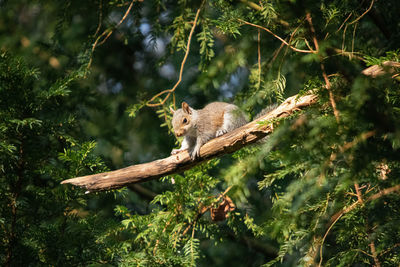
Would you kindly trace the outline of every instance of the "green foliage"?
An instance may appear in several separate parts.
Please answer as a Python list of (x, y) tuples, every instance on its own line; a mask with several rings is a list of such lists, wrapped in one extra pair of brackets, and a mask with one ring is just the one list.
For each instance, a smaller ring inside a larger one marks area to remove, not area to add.
[(67, 265), (88, 264), (95, 261), (107, 261), (111, 259), (104, 251), (105, 246), (95, 241), (111, 226), (116, 224), (113, 221), (87, 210), (87, 198), (79, 191), (60, 186), (59, 182), (63, 179), (88, 173), (105, 171), (104, 163), (92, 153), (95, 146), (94, 142), (80, 144), (65, 133), (76, 123), (68, 114), (60, 114), (64, 108), (62, 103), (71, 93), (67, 85), (75, 79), (68, 77), (51, 85), (41, 82), (38, 72), (28, 67), (21, 59), (17, 59), (8, 53), (2, 53), (0, 60), (0, 127), (1, 131), (0, 144), (0, 178), (1, 228), (0, 235), (1, 243), (0, 262), (4, 265), (13, 266), (24, 265), (28, 262), (33, 265)]
[(186, 51), (187, 49), (186, 44), (187, 46), (187, 41), (189, 33), (192, 27), (192, 26), (189, 22), (189, 18), (194, 18), (195, 14), (191, 9), (187, 8), (183, 11), (181, 16), (177, 16), (174, 20), (171, 27), (174, 31), (174, 34), (171, 40), (171, 47), (176, 50), (179, 51), (181, 50)]
[[(320, 112), (311, 111), (306, 113), (299, 118), (281, 125), (275, 134), (279, 136), (279, 143), (274, 151), (269, 153), (268, 157), (275, 165), (259, 184), (260, 188), (271, 188), (276, 194), (273, 211), (276, 215), (270, 226), (271, 233), (283, 242), (278, 259), (282, 260), (295, 251), (303, 251), (303, 262), (319, 256), (319, 251), (315, 251), (321, 243), (321, 238), (328, 233), (327, 226), (332, 225), (330, 221), (337, 212), (345, 209), (357, 200), (354, 187), (355, 183), (363, 184), (362, 192), (364, 200), (386, 188), (397, 186), (398, 180), (390, 174), (383, 179), (379, 170), (379, 164), (389, 164), (391, 171), (397, 172), (396, 167), (398, 159), (398, 150), (383, 138), (397, 132), (398, 116), (392, 111), (396, 106), (388, 103), (383, 88), (392, 87), (392, 93), (398, 85), (390, 81), (371, 81), (367, 84), (365, 78), (359, 78), (362, 80), (352, 87), (347, 87), (347, 96), (339, 103), (342, 123), (338, 126), (332, 113), (326, 113), (322, 107), (319, 108)], [(394, 221), (398, 220), (395, 209), (385, 205), (385, 199), (367, 202), (362, 206), (343, 215), (342, 219), (334, 223), (329, 233), (332, 237), (323, 244), (323, 255), (329, 265), (335, 266), (346, 260), (347, 264), (353, 264), (357, 262), (374, 262), (372, 258), (363, 252), (368, 251), (371, 243), (382, 239), (377, 237), (383, 232), (372, 230), (374, 226), (380, 229), (393, 226)], [(394, 247), (398, 241), (393, 237), (386, 240), (386, 247)], [(393, 204), (399, 201), (398, 195), (388, 196)], [(381, 258), (396, 263), (396, 258), (386, 255)], [(391, 122), (385, 127), (378, 121), (383, 120)], [(377, 249), (377, 254), (382, 255), (385, 249)], [(377, 203), (382, 203), (381, 210), (376, 209)], [(335, 242), (335, 246), (327, 245), (328, 241)], [(387, 112), (381, 114), (383, 106)], [(372, 99), (366, 95), (374, 94)], [(298, 125), (294, 130), (292, 125)], [(282, 189), (282, 183), (287, 185)], [(387, 212), (393, 215), (383, 215)], [(345, 230), (346, 223), (349, 228)]]
[(400, 60), (400, 51), (398, 50), (394, 51), (386, 51), (386, 52), (385, 56), (381, 56), (378, 58), (377, 58), (373, 56), (365, 55), (365, 59), (367, 64), (367, 66), (377, 65), (381, 65), (382, 63), (386, 61), (390, 61), (399, 62)]
[(203, 62), (200, 63), (200, 68), (204, 69), (205, 68), (205, 64), (209, 62), (215, 55), (213, 48), (214, 44), (214, 39), (213, 35), (209, 26), (209, 21), (207, 24), (207, 20), (203, 20), (205, 21), (202, 21), (202, 31), (197, 34), (197, 38), (200, 44), (200, 48), (199, 52), (202, 57)]
[(128, 110), (129, 114), (129, 116), (133, 118), (136, 117), (137, 114), (140, 109), (142, 109), (145, 105), (145, 103), (144, 102), (140, 102), (142, 103), (135, 104), (131, 106)]
[(210, 170), (218, 165), (218, 161), (214, 160), (206, 165), (202, 165), (194, 168), (188, 171), (183, 175), (175, 175), (164, 178), (162, 182), (170, 184), (171, 189), (161, 194), (156, 196), (152, 202), (154, 206), (151, 213), (147, 215), (133, 214), (124, 206), (117, 206), (116, 213), (124, 217), (122, 223), (129, 237), (123, 241), (123, 245), (126, 249), (122, 256), (121, 261), (123, 265), (127, 265), (132, 264), (152, 266), (161, 265), (172, 265), (195, 266), (196, 261), (199, 257), (199, 249), (200, 239), (192, 237), (198, 232), (202, 239), (213, 237), (215, 230), (215, 225), (208, 220), (200, 217), (204, 214), (203, 208), (213, 204), (214, 200), (213, 190), (219, 182), (213, 177), (207, 174)]

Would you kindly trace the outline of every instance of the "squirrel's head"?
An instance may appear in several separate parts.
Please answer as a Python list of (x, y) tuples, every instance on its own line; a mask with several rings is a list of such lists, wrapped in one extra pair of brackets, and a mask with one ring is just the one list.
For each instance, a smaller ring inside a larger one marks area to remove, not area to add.
[(186, 102), (182, 102), (182, 108), (175, 111), (171, 108), (171, 112), (173, 113), (172, 125), (176, 136), (178, 137), (186, 135), (191, 129), (193, 129), (192, 125), (193, 119), (192, 121), (193, 116), (192, 116), (194, 111)]

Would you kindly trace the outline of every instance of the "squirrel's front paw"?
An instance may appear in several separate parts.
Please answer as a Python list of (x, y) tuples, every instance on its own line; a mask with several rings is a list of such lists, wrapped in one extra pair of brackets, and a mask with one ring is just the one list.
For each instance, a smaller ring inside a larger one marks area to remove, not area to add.
[(171, 155), (174, 155), (182, 151), (181, 149), (174, 149), (171, 151)]

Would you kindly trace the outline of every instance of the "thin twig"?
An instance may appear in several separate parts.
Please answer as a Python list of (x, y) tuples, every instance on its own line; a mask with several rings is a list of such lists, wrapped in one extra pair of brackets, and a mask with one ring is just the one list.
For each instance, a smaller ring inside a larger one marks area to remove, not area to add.
[[(304, 20), (300, 22), (300, 23), (290, 35), (288, 42), (289, 44), (292, 43), (293, 38), (295, 34), (303, 23), (304, 21)], [(288, 50), (288, 46), (287, 45), (282, 58), (281, 61), (279, 68), (279, 73), (281, 69), (281, 68), (284, 63), (284, 60), (287, 54)], [(309, 46), (308, 47), (313, 53), (317, 53)], [(307, 40), (304, 38), (306, 44), (307, 46)], [(285, 44), (283, 43), (282, 42), (281, 47)]]
[[(363, 200), (362, 197), (358, 198), (359, 199), (348, 207), (335, 214), (331, 217), (331, 222), (329, 228), (324, 236), (324, 240), (327, 234), (335, 223), (344, 215), (349, 212), (353, 210), (358, 206), (366, 202), (372, 201), (377, 199), (383, 196), (393, 193), (397, 191), (400, 191), (400, 185), (397, 185), (392, 187), (384, 189), (377, 193)], [(372, 256), (374, 258), (375, 264), (377, 267), (381, 266), (376, 252), (375, 245), (372, 241), (370, 244)], [(322, 242), (320, 251), (320, 255), (321, 259), (319, 265), (320, 266), (321, 266), (322, 260), (322, 246), (323, 242)], [(357, 192), (357, 188), (356, 186), (356, 190)], [(361, 192), (360, 195), (361, 197)]]
[(285, 47), (284, 43), (281, 43), (280, 47), (274, 51), (272, 59), (270, 60), (267, 66), (267, 68), (270, 68), (278, 56), (283, 47)]
[[(251, 1), (245, 0), (240, 0), (241, 2), (245, 4), (251, 8), (253, 8), (253, 9), (258, 11), (262, 11), (263, 7), (261, 5), (257, 5), (257, 4)], [(289, 27), (291, 25), (288, 22), (281, 19), (278, 19), (275, 21), (285, 27)]]
[(360, 249), (352, 249), (352, 251), (355, 251), (360, 252), (370, 257), (374, 257), (372, 255)]
[(396, 244), (389, 248), (383, 251), (379, 254), (381, 256), (396, 248), (397, 247), (399, 247), (400, 245), (400, 243), (396, 243)]
[(353, 21), (348, 24), (350, 25), (356, 23), (358, 21), (363, 17), (372, 9), (374, 2), (374, 0), (372, 0), (370, 5), (369, 7), (363, 14)]
[(196, 222), (194, 222), (192, 229), (192, 233), (191, 238), (193, 239), (194, 238), (195, 228)]
[(341, 46), (342, 51), (345, 51), (345, 45), (346, 33), (348, 25), (347, 23), (346, 26), (344, 28), (342, 36), (342, 48)]
[[(146, 105), (150, 107), (154, 107), (162, 105), (166, 102), (169, 97), (175, 90), (181, 82), (182, 81), (183, 71), (188, 55), (190, 50), (190, 46), (195, 27), (196, 27), (200, 12), (205, 2), (204, 0), (196, 12), (196, 13), (194, 21), (191, 30), (189, 34), (187, 43), (186, 47), (186, 51), (183, 59), (181, 63), (181, 66), (178, 80), (174, 86), (170, 89), (165, 90), (159, 93), (154, 96), (148, 101)], [(168, 94), (164, 97), (164, 99), (158, 103), (151, 103), (154, 101), (159, 97), (164, 94)]]
[(381, 264), (377, 256), (376, 247), (375, 249), (375, 244), (372, 240), (370, 244), (369, 244), (370, 246), (373, 259), (374, 259), (375, 267), (381, 267)]
[(360, 134), (360, 135), (355, 137), (353, 141), (349, 142), (346, 142), (341, 148), (340, 146), (340, 150), (342, 153), (347, 150), (353, 147), (359, 143), (359, 142), (364, 141), (375, 135), (376, 131), (374, 130), (366, 132)]
[[(346, 152), (349, 149), (353, 147), (359, 143), (359, 142), (364, 141), (375, 135), (376, 131), (370, 131), (362, 133), (360, 135), (355, 137), (351, 142), (347, 142), (343, 145), (338, 147), (339, 152), (342, 153)], [(325, 169), (329, 166), (336, 160), (338, 156), (338, 152), (332, 152), (328, 160), (324, 163), (319, 180), (322, 185), (322, 180)]]
[[(291, 43), (295, 34), (303, 23), (305, 21), (303, 20), (295, 29), (291, 34), (289, 40), (288, 44), (289, 43)], [(307, 47), (311, 50), (309, 51), (315, 52), (310, 46)], [(305, 38), (305, 42), (307, 46), (308, 41), (307, 43), (306, 41), (307, 41)]]
[(214, 203), (216, 203), (217, 202), (229, 192), (233, 186), (229, 186), (225, 191), (216, 198), (215, 199), (209, 206), (203, 207), (199, 209), (199, 212), (194, 220), (188, 225), (184, 231), (183, 230), (182, 236), (184, 236), (193, 225), (194, 228), (195, 223), (199, 220), (201, 216), (205, 213), (211, 208), (213, 207)]
[[(372, 257), (374, 259), (375, 265), (376, 267), (380, 267), (381, 266), (378, 258), (377, 257), (376, 249), (375, 248), (375, 244), (373, 240), (372, 239), (370, 245)], [(358, 202), (362, 205), (364, 204), (363, 198), (362, 197), (362, 193), (358, 184), (359, 183), (354, 183), (355, 188), (357, 195)], [(369, 228), (368, 225), (368, 221), (367, 224), (367, 228)], [(370, 234), (367, 235), (370, 236)]]
[(371, 186), (369, 183), (365, 193), (367, 194), (372, 191), (376, 188), (376, 186), (372, 187)]
[(343, 214), (340, 214), (331, 224), (324, 235), (322, 241), (321, 240), (320, 251), (320, 259), (319, 264), (318, 266), (320, 267), (322, 263), (323, 259), (323, 245), (326, 238), (331, 229), (337, 221), (341, 218)]
[(101, 28), (102, 24), (102, 0), (99, 0), (99, 20), (98, 25), (95, 32), (94, 36), (98, 36), (97, 35), (99, 32)]
[(362, 196), (362, 194), (359, 186), (358, 183), (354, 183), (354, 185), (356, 192), (357, 198), (359, 203), (362, 204), (364, 203)]
[[(325, 65), (324, 67), (322, 56), (319, 54), (318, 55), (320, 59), (320, 65), (322, 72), (323, 77), (325, 81), (326, 87), (327, 91), (328, 90), (330, 101), (337, 123), (339, 123), (339, 112), (337, 109), (333, 94), (331, 88), (331, 84), (325, 70)], [(316, 32), (312, 22), (311, 14), (308, 11), (306, 15), (306, 20), (307, 20), (310, 26), (311, 31), (313, 35), (313, 39), (316, 51), (319, 53), (319, 46), (316, 36)]]
[(380, 192), (373, 195), (367, 198), (367, 201), (370, 201), (375, 200), (381, 197), (395, 192), (400, 190), (400, 185), (396, 185), (396, 186), (391, 187), (380, 191)]
[(175, 235), (173, 247), (175, 250), (177, 243), (177, 242), (179, 238), (179, 234), (183, 227), (183, 225), (180, 225), (177, 231), (174, 232), (172, 236), (174, 237)]
[[(133, 2), (134, 4), (135, 0), (132, 0), (130, 5), (129, 6), (127, 10), (122, 18), (113, 29), (110, 30), (106, 36), (98, 45), (101, 45), (105, 43), (105, 42), (117, 27), (119, 27), (125, 20), (130, 12), (132, 7), (133, 7)], [(102, 36), (105, 35), (106, 31), (104, 32), (103, 32)]]
[(333, 51), (337, 53), (337, 54), (331, 56), (334, 56), (338, 55), (347, 56), (350, 60), (352, 59), (356, 59), (361, 61), (365, 61), (366, 60), (362, 57), (357, 55), (361, 55), (361, 53), (359, 52), (347, 52), (343, 50), (336, 48), (332, 48)]
[(287, 42), (283, 39), (277, 35), (267, 28), (262, 26), (245, 21), (241, 19), (238, 19), (238, 21), (251, 26), (267, 31), (269, 33), (279, 40), (293, 50), (297, 52), (306, 53), (316, 53), (315, 51), (298, 49), (299, 48), (294, 47)]
[[(167, 222), (164, 228), (163, 229), (162, 234), (165, 233), (165, 232), (167, 228), (171, 222), (173, 217), (171, 217)], [(153, 255), (155, 256), (157, 248), (158, 248), (159, 243), (159, 239), (157, 239), (153, 250)]]
[[(374, 200), (375, 200), (383, 196), (393, 193), (397, 191), (400, 191), (400, 184), (389, 188), (384, 189), (377, 193), (365, 199), (364, 202), (368, 202)], [(332, 216), (331, 221), (332, 222), (336, 221), (337, 217), (341, 216), (355, 209), (360, 203), (358, 200), (352, 204), (348, 207), (340, 211)]]
[(262, 30), (258, 29), (258, 88), (260, 88), (261, 84), (261, 43), (260, 45), (261, 39), (261, 31)]
[(340, 31), (343, 26), (344, 26), (347, 21), (352, 15), (354, 13), (351, 12), (348, 16), (343, 22), (336, 32)]
[[(280, 47), (274, 51), (272, 58), (268, 63), (267, 68), (270, 68), (273, 63), (276, 59), (282, 49), (285, 45), (284, 43), (281, 43)], [(290, 36), (288, 43), (291, 43), (292, 40), (294, 35), (300, 27), (301, 26), (301, 22), (298, 27), (294, 30)], [(306, 39), (305, 38), (305, 42), (307, 46), (308, 46), (311, 51), (313, 51), (312, 48), (310, 48)], [(285, 54), (286, 56), (286, 51), (288, 50), (285, 50)], [(287, 49), (287, 46), (286, 47)]]
[(351, 54), (355, 53), (354, 52), (355, 37), (357, 27), (357, 23), (356, 25), (355, 23), (353, 31), (352, 46)]
[(310, 51), (314, 51), (310, 45), (307, 39), (305, 38), (304, 37), (304, 41), (306, 45), (309, 49)]
[[(87, 69), (89, 69), (92, 63), (94, 50), (95, 50), (97, 46), (104, 44), (105, 42), (110, 36), (117, 27), (122, 24), (122, 23), (127, 17), (130, 12), (134, 2), (136, 1), (134, 0), (132, 0), (127, 10), (122, 18), (118, 23), (117, 25), (112, 28), (114, 29), (106, 29), (102, 34), (97, 37), (93, 45), (92, 44), (91, 56), (89, 62), (87, 66)], [(98, 27), (97, 27), (95, 35), (97, 35), (98, 32), (101, 26), (101, 23), (102, 11), (100, 11), (99, 21), (100, 20)], [(99, 42), (101, 38), (103, 38), (104, 36), (104, 39), (100, 42)], [(102, 6), (102, 2), (100, 2), (100, 7)]]

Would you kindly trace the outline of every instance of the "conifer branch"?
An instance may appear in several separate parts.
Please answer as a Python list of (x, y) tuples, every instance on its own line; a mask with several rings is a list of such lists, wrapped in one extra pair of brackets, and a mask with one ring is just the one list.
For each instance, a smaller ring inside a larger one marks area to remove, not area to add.
[[(114, 27), (110, 29), (106, 29), (101, 35), (97, 37), (92, 47), (90, 59), (88, 63), (87, 68), (88, 69), (90, 68), (93, 60), (93, 54), (96, 47), (101, 45), (104, 44), (111, 35), (116, 28), (117, 28), (124, 22), (131, 10), (135, 1), (136, 0), (132, 0), (128, 8), (121, 19)], [(95, 37), (99, 31), (101, 27), (102, 21), (102, 2), (100, 2), (100, 8), (99, 6), (100, 11), (99, 18), (99, 23), (95, 33)]]
[[(373, 195), (365, 199), (364, 202), (368, 202), (374, 200), (379, 199), (379, 198), (389, 194), (396, 193), (394, 192), (400, 191), (400, 184), (389, 188), (384, 189)], [(338, 212), (332, 216), (330, 222), (333, 223), (337, 220), (337, 218), (353, 210), (357, 207), (362, 204), (358, 199), (357, 201), (352, 204), (346, 208)]]
[[(201, 202), (200, 204), (200, 208), (194, 220), (190, 223), (188, 225), (183, 232), (182, 235), (183, 236), (187, 233), (190, 228), (193, 227), (193, 230), (196, 223), (201, 217), (204, 214), (209, 210), (210, 210), (215, 203), (219, 201), (220, 201), (220, 199), (225, 197), (227, 193), (231, 190), (233, 186), (229, 186), (224, 192), (217, 197), (215, 198), (211, 204), (207, 206), (203, 206)], [(192, 237), (193, 239), (193, 236)]]
[[(355, 182), (355, 187), (357, 194), (357, 201), (352, 204), (348, 207), (343, 209), (332, 216), (330, 222), (328, 229), (324, 235), (323, 240), (324, 240), (331, 229), (336, 222), (344, 215), (353, 210), (359, 206), (364, 204), (366, 202), (372, 201), (380, 198), (387, 195), (400, 191), (400, 185), (396, 185), (392, 187), (381, 190), (379, 192), (372, 195), (368, 197), (364, 200), (361, 194), (359, 185)], [(375, 244), (372, 240), (369, 245), (371, 250), (372, 255), (365, 253), (370, 256), (374, 259), (375, 266), (380, 267), (381, 265), (380, 261), (379, 261), (377, 252), (376, 251)], [(322, 249), (323, 241), (320, 246), (320, 258), (319, 267), (322, 263)]]
[[(206, 1), (203, 1), (200, 6), (197, 10), (193, 24), (189, 34), (187, 43), (186, 47), (186, 51), (183, 60), (182, 59), (178, 80), (172, 88), (170, 89), (165, 90), (153, 96), (146, 104), (147, 106), (151, 107), (155, 107), (163, 105), (168, 99), (173, 92), (175, 92), (176, 89), (181, 82), (182, 80), (183, 74), (183, 70), (190, 51), (190, 46), (193, 34), (198, 21), (199, 16), (205, 2)], [(160, 102), (156, 103), (153, 102), (166, 93), (166, 96)]]
[[(331, 84), (325, 70), (325, 66), (324, 66), (322, 57), (319, 53), (318, 55), (320, 60), (320, 65), (323, 77), (326, 85), (326, 89), (328, 90), (330, 102), (336, 119), (337, 123), (339, 123), (339, 112), (336, 106), (336, 104), (331, 88)], [(308, 22), (310, 26), (310, 30), (311, 30), (313, 36), (313, 40), (317, 53), (321, 52), (320, 51), (315, 29), (313, 25), (311, 16), (309, 12), (307, 12), (306, 15), (306, 19)]]
[(381, 264), (377, 256), (377, 254), (375, 244), (372, 240), (371, 243), (369, 245), (371, 249), (372, 256), (374, 260), (375, 265), (373, 266), (380, 267), (381, 267)]
[(349, 23), (349, 25), (353, 24), (357, 22), (363, 17), (372, 9), (374, 2), (374, 0), (372, 0), (370, 5), (366, 11), (361, 15), (353, 21)]
[(241, 19), (238, 19), (239, 22), (261, 29), (269, 33), (284, 44), (294, 51), (302, 53), (316, 53), (315, 51), (311, 50), (307, 50), (299, 49), (293, 46), (282, 38), (274, 33), (272, 31), (265, 27), (255, 24), (245, 21)]
[(317, 96), (312, 94), (301, 96), (296, 95), (287, 99), (278, 107), (267, 114), (235, 130), (217, 138), (213, 139), (201, 147), (199, 160), (191, 161), (188, 151), (184, 151), (166, 158), (143, 164), (134, 165), (114, 171), (74, 178), (62, 181), (61, 184), (70, 184), (85, 188), (90, 192), (95, 191), (101, 191), (121, 188), (130, 184), (139, 183), (162, 177), (174, 173), (181, 172), (212, 158), (237, 151), (243, 147), (261, 139), (273, 131), (272, 123), (267, 124), (267, 122), (288, 116), (294, 112), (309, 106), (316, 101)]

